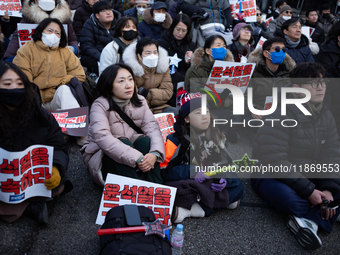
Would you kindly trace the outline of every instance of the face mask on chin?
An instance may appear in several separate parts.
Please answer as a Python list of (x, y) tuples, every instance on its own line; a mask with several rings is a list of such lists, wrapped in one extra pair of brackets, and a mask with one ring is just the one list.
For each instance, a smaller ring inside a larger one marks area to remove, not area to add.
[(146, 57), (143, 57), (142, 61), (144, 65), (150, 68), (153, 68), (157, 66), (158, 62), (158, 56), (153, 54), (150, 55)]
[(51, 0), (39, 0), (38, 5), (42, 10), (47, 11), (52, 11), (55, 7), (55, 1)]

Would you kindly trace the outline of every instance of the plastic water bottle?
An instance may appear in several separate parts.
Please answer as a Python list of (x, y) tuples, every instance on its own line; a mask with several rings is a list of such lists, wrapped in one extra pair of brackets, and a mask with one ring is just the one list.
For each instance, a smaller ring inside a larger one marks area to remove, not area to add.
[(183, 226), (182, 224), (178, 224), (175, 230), (173, 231), (171, 239), (172, 251), (172, 255), (181, 255), (182, 251), (182, 249), (184, 238)]

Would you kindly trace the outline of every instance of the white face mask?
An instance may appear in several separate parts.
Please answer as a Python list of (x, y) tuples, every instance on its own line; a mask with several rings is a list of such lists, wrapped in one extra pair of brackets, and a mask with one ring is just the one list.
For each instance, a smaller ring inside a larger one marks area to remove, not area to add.
[(46, 45), (50, 47), (54, 47), (58, 46), (60, 42), (60, 38), (56, 37), (58, 36), (54, 34), (55, 33), (49, 34), (42, 33), (42, 42)]
[(156, 22), (160, 22), (161, 23), (165, 21), (166, 17), (166, 15), (162, 13), (154, 13), (154, 17), (155, 15), (154, 19)]
[(141, 8), (143, 7), (139, 8), (136, 8), (137, 10), (138, 15), (142, 15), (146, 9), (147, 8)]
[(42, 10), (47, 11), (52, 11), (55, 7), (55, 1), (51, 0), (39, 0), (39, 4), (38, 5)]
[(153, 54), (150, 55), (146, 57), (143, 57), (142, 61), (144, 65), (150, 68), (153, 68), (157, 66), (158, 62), (158, 56)]
[(287, 20), (291, 19), (291, 16), (283, 16), (281, 17), (285, 20)]

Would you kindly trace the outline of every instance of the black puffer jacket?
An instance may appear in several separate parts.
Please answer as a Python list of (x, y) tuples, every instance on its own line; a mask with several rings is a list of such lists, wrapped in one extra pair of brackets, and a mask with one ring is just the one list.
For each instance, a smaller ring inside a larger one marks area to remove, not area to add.
[[(333, 117), (330, 111), (324, 105), (318, 113), (315, 113), (311, 116), (306, 116), (294, 105), (287, 105), (287, 116), (281, 116), (281, 107), (278, 106), (277, 110), (273, 114), (268, 116), (268, 119), (295, 119), (299, 124), (295, 127), (283, 127), (277, 120), (272, 128), (270, 121), (265, 121), (265, 125), (258, 130), (253, 147), (252, 159), (258, 159), (260, 164), (265, 165), (278, 166), (283, 165), (289, 168), (293, 165), (296, 165), (296, 172), (292, 171), (287, 173), (281, 172), (275, 173), (275, 178), (289, 186), (302, 198), (308, 198), (312, 193), (314, 189), (322, 190), (328, 190), (334, 193), (340, 193), (340, 180), (338, 174), (328, 172), (321, 175), (323, 178), (308, 179), (300, 171), (299, 165), (310, 164), (334, 164), (339, 164), (340, 160), (339, 144), (337, 131)], [(293, 98), (292, 94), (288, 94), (289, 98)], [(310, 112), (308, 106), (304, 105)]]
[(111, 24), (111, 27), (108, 31), (98, 20), (93, 13), (85, 23), (81, 32), (80, 42), (80, 46), (81, 50), (83, 56), (89, 56), (99, 61), (101, 52), (106, 45), (113, 40), (114, 36), (114, 25), (120, 17), (120, 12), (113, 10), (114, 15), (114, 19)]
[(320, 50), (316, 58), (316, 61), (324, 66), (326, 70), (330, 70), (331, 66), (339, 60), (340, 56), (340, 48), (338, 45), (336, 36), (331, 36), (320, 46)]
[(84, 24), (89, 17), (90, 19), (90, 17), (92, 13), (92, 9), (86, 1), (87, 0), (83, 0), (83, 1), (80, 7), (76, 10), (73, 21), (72, 25), (77, 37), (78, 42), (79, 41), (82, 29)]
[(313, 42), (316, 42), (319, 46), (325, 41), (325, 37), (323, 29), (318, 25), (319, 21), (314, 24), (314, 25), (306, 21), (305, 24), (305, 26), (309, 26), (310, 27), (315, 28), (315, 29), (311, 37)]

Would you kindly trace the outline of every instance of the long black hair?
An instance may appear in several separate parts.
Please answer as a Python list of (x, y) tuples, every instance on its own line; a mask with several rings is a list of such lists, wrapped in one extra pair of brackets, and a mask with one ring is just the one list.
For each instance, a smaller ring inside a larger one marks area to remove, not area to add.
[(59, 47), (64, 48), (67, 46), (67, 39), (65, 30), (62, 23), (58, 20), (60, 19), (52, 18), (45, 18), (45, 19), (41, 21), (35, 30), (33, 35), (32, 37), (34, 42), (41, 40), (43, 31), (49, 24), (53, 22), (57, 24), (60, 28), (61, 33)]
[[(112, 97), (113, 95), (112, 91), (113, 85), (113, 83), (118, 73), (118, 70), (123, 69), (125, 69), (132, 74), (133, 80), (135, 80), (133, 72), (131, 68), (125, 64), (119, 63), (120, 64), (115, 64), (107, 67), (102, 73), (99, 78), (96, 88), (95, 94), (97, 97), (102, 96), (108, 100), (109, 104), (109, 111), (113, 111), (111, 110), (117, 111), (117, 110), (119, 106), (114, 102)], [(137, 107), (141, 107), (142, 103), (138, 97), (137, 90), (136, 86), (134, 86), (134, 90), (133, 95), (131, 99), (131, 103), (135, 106)]]
[(38, 101), (37, 100), (38, 96), (33, 87), (34, 85), (30, 82), (28, 78), (19, 67), (12, 63), (7, 63), (0, 61), (0, 80), (7, 71), (12, 70), (19, 76), (21, 80), (24, 85), (25, 91), (25, 96), (24, 100), (20, 106), (13, 110), (10, 110), (5, 104), (0, 101), (0, 139), (2, 143), (9, 145), (13, 145), (13, 138), (17, 134), (23, 131), (30, 123), (32, 116), (33, 116), (38, 105)]
[(168, 30), (167, 29), (167, 34), (170, 38), (171, 37), (173, 36), (173, 32), (175, 28), (178, 24), (180, 22), (184, 23), (187, 27), (187, 32), (184, 38), (183, 39), (184, 42), (189, 43), (191, 42), (193, 37), (192, 30), (192, 24), (191, 20), (188, 15), (184, 14), (177, 14)]

